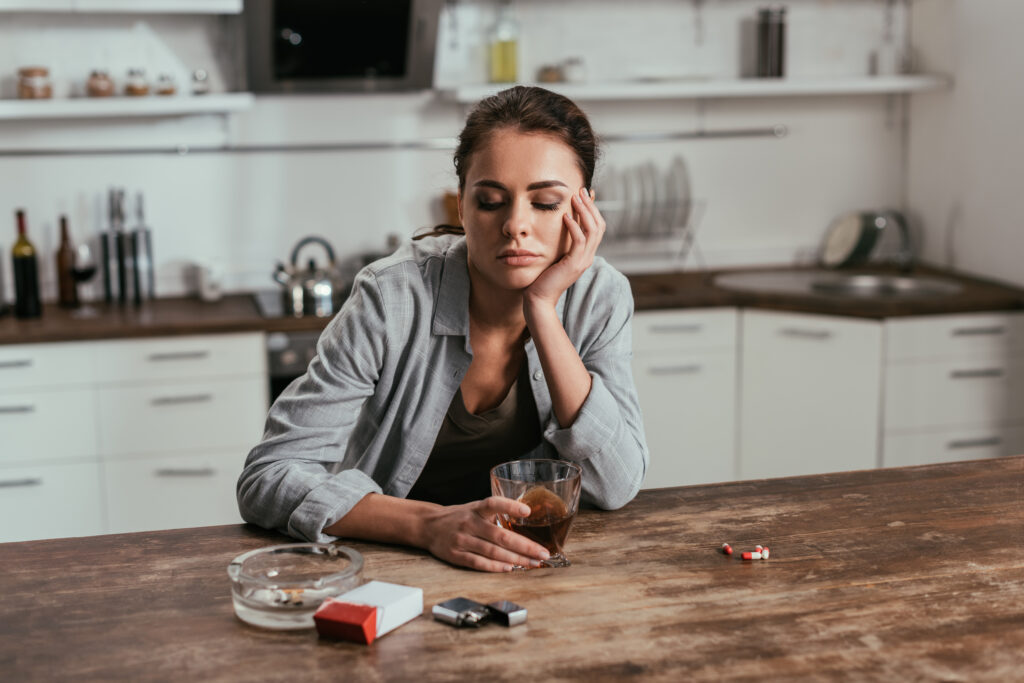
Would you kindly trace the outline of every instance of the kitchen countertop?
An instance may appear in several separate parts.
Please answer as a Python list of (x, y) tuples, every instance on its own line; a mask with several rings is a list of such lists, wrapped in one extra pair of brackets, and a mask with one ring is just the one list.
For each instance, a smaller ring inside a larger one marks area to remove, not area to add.
[[(646, 680), (837, 680), (1014, 680), (1024, 671), (1024, 455), (999, 459), (644, 491), (621, 511), (581, 511), (566, 545), (573, 567), (490, 575), (451, 567), (418, 550), (370, 543), (349, 543), (365, 555), (365, 578), (423, 587), (426, 614), (367, 646), (318, 639), (315, 631), (271, 632), (249, 626), (234, 618), (226, 567), (235, 555), (284, 540), (280, 535), (241, 525), (19, 543), (0, 545), (5, 570), (0, 576), (0, 668), (10, 680), (126, 679), (131, 680), (600, 680), (636, 677)], [(518, 602), (530, 611), (525, 626), (457, 630), (430, 619), (430, 606), (453, 596)], [(718, 552), (725, 540), (739, 552), (761, 542), (773, 550), (769, 560), (746, 562)]]
[[(714, 286), (711, 279), (719, 273), (769, 269), (761, 268), (691, 271), (629, 276), (637, 310), (713, 307), (743, 307), (877, 319), (890, 317), (1024, 309), (1024, 289), (1017, 288), (938, 268), (921, 266), (914, 273), (952, 277), (964, 286), (960, 293), (940, 297), (895, 299), (779, 294), (731, 291)], [(250, 294), (227, 295), (217, 303), (206, 303), (190, 298), (165, 298), (149, 302), (141, 307), (97, 304), (100, 315), (87, 319), (76, 318), (73, 312), (51, 305), (45, 306), (43, 318), (33, 320), (19, 320), (10, 315), (0, 318), (0, 344), (29, 343), (254, 331), (320, 331), (328, 319), (306, 318), (261, 318)], [(849, 272), (880, 272), (863, 269)], [(771, 270), (797, 270), (780, 267)]]

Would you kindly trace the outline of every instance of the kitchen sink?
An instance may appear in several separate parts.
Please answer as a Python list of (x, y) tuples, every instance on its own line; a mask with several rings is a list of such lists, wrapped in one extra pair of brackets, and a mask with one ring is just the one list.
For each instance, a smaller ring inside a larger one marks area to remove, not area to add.
[(775, 270), (771, 271), (754, 271), (718, 274), (712, 281), (716, 286), (729, 290), (764, 293), (825, 296), (830, 297), (892, 299), (941, 297), (956, 294), (962, 290), (962, 285), (952, 279), (932, 276), (850, 273), (828, 270), (801, 270), (794, 271)]

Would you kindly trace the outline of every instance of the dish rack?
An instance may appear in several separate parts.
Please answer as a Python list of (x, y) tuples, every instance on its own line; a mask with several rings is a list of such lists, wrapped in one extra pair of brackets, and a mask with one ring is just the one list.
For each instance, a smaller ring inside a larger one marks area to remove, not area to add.
[(706, 208), (706, 202), (692, 198), (686, 164), (681, 156), (675, 156), (666, 169), (660, 169), (653, 161), (626, 167), (608, 167), (595, 183), (597, 198), (596, 203), (606, 221), (607, 228), (599, 251), (608, 257), (616, 256), (669, 258), (675, 265), (682, 266), (691, 251), (699, 261), (703, 260), (696, 242), (696, 232)]

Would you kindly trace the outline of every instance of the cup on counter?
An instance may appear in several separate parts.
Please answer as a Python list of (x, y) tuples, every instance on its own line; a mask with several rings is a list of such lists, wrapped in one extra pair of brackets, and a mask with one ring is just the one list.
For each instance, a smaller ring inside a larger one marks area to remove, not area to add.
[(215, 302), (220, 300), (223, 295), (224, 266), (216, 262), (192, 264), (188, 275), (189, 287), (203, 302)]

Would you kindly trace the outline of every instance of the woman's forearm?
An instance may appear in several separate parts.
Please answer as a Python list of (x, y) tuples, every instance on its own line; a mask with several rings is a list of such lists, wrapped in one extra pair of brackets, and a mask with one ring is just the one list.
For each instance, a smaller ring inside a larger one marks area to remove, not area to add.
[(575, 421), (591, 390), (592, 379), (558, 317), (554, 307), (545, 303), (531, 301), (528, 296), (524, 303), (524, 312), (528, 328), (536, 346), (551, 398), (554, 415), (562, 428), (569, 428)]
[(324, 529), (324, 533), (335, 536), (412, 546), (426, 549), (425, 520), (442, 507), (428, 502), (400, 498), (374, 493), (370, 493), (362, 498), (344, 517)]

